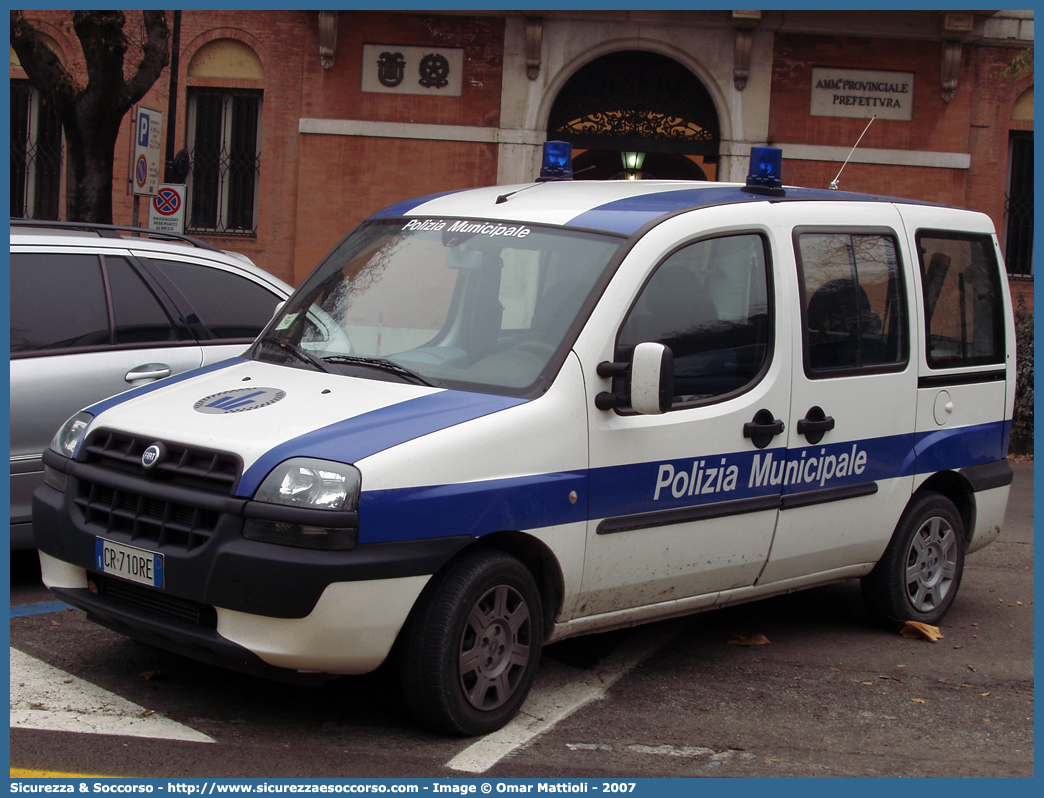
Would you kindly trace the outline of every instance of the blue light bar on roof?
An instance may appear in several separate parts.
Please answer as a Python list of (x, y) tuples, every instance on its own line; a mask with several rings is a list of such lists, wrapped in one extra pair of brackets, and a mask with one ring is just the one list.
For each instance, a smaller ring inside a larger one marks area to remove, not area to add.
[(774, 195), (782, 195), (782, 150), (778, 148), (764, 147), (751, 147), (749, 172), (746, 181), (746, 189), (760, 193), (766, 193)]
[(562, 180), (572, 179), (573, 174), (572, 165), (572, 146), (569, 142), (559, 141), (546, 141), (543, 146), (543, 155), (539, 181)]

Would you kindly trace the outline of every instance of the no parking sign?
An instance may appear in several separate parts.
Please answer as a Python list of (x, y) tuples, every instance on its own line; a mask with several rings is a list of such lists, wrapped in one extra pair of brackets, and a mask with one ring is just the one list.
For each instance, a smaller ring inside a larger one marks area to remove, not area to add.
[(149, 212), (148, 225), (149, 229), (171, 233), (183, 234), (185, 225), (185, 206), (186, 184), (159, 184), (157, 194), (149, 201)]

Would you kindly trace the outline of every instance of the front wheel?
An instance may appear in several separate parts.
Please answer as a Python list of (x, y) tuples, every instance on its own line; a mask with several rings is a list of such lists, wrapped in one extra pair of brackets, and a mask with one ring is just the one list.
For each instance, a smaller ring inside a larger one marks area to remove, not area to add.
[(939, 493), (927, 492), (913, 500), (904, 512), (884, 554), (872, 572), (861, 580), (864, 602), (873, 619), (883, 622), (912, 620), (936, 625), (945, 615), (955, 600), (962, 577), (964, 564), (965, 534), (963, 520), (953, 503)]
[(484, 734), (500, 728), (515, 715), (528, 693), (539, 662), (543, 635), (541, 598), (533, 577), (517, 559), (496, 551), (475, 551), (435, 577), (405, 626), (399, 660), (403, 694), (411, 711), (422, 724), (434, 730), (464, 736)]

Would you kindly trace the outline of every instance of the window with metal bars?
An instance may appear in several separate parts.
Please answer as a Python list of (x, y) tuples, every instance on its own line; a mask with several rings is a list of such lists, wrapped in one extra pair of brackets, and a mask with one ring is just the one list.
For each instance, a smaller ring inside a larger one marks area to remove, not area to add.
[(260, 160), (260, 140), (262, 91), (190, 88), (188, 94), (188, 135), (192, 165), (188, 187), (188, 231), (195, 233), (216, 233), (228, 235), (256, 235)]
[(1009, 185), (1005, 205), (1006, 218), (1005, 261), (1009, 275), (1029, 277), (1033, 275), (1033, 229), (1034, 225), (1033, 200), (1034, 179), (1033, 174), (1033, 132), (1013, 131), (1011, 137)]
[(62, 129), (58, 115), (53, 108), (43, 101), (37, 90), (26, 80), (11, 80), (11, 180), (10, 211), (11, 217), (59, 220), (62, 161)]

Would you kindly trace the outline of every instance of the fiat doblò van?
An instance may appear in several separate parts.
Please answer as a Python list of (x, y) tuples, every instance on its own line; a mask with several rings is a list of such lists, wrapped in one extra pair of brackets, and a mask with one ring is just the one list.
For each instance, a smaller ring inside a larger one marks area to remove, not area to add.
[(848, 193), (782, 187), (775, 153), (759, 151), (748, 184), (560, 181), (462, 191), (404, 202), (373, 215), (333, 248), (242, 356), (99, 402), (67, 421), (46, 454), (47, 483), (35, 495), (34, 521), (44, 581), (55, 593), (110, 628), (174, 651), (256, 673), (323, 675), (368, 673), (395, 653), (407, 702), (422, 724), (454, 734), (481, 734), (504, 725), (525, 701), (545, 642), (779, 594), (835, 580), (861, 578), (868, 611), (877, 618), (939, 623), (956, 598), (966, 556), (999, 536), (1012, 473), (1006, 460), (1015, 379), (1012, 309), (994, 230), (987, 216), (958, 209)]

